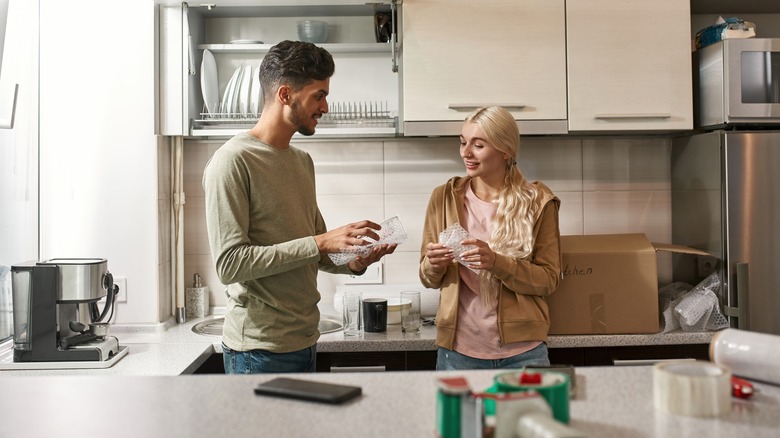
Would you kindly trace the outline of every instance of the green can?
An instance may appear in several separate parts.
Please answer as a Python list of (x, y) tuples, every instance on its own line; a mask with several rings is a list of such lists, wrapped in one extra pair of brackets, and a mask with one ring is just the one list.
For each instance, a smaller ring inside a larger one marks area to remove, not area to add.
[(462, 377), (438, 378), (437, 404), (436, 415), (436, 426), (437, 436), (441, 438), (461, 438), (462, 406), (463, 400), (470, 395), (471, 391), (468, 382)]

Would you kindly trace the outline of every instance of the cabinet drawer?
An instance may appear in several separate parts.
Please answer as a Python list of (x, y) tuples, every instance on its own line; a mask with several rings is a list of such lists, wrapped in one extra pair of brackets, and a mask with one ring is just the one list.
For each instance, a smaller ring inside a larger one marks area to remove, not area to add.
[(645, 361), (679, 359), (686, 359), (709, 360), (709, 344), (686, 344), (680, 345), (638, 346), (599, 348), (592, 348), (586, 349), (584, 356), (585, 365), (590, 366), (617, 365), (622, 361)]
[(405, 352), (401, 351), (397, 352), (350, 352), (328, 353), (318, 353), (316, 367), (318, 372), (343, 371), (349, 371), (349, 368), (354, 368), (354, 371), (381, 371), (383, 366), (385, 371), (402, 371), (406, 369), (406, 361)]

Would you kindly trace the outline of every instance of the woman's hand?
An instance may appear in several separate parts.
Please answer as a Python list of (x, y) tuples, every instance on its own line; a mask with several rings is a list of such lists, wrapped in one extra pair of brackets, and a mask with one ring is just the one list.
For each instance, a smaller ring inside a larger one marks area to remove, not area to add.
[(496, 260), (496, 255), (486, 242), (476, 239), (466, 239), (461, 242), (462, 245), (472, 245), (476, 246), (476, 249), (472, 249), (461, 253), (461, 259), (473, 269), (490, 270), (494, 267)]
[(438, 273), (445, 271), (447, 267), (454, 259), (454, 254), (452, 250), (440, 243), (428, 243), (426, 247), (426, 256), (434, 271)]

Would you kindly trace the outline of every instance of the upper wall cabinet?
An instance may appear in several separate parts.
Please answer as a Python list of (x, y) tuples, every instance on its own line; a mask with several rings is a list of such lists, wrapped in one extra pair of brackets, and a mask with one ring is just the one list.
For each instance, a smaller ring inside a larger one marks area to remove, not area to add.
[(401, 47), (404, 135), (459, 135), (463, 119), (478, 106), (503, 105), (513, 113), (523, 133), (566, 133), (566, 65), (564, 0), (495, 0), (476, 2), (469, 0), (408, 0), (403, 6)]
[(690, 5), (688, 1), (672, 0), (566, 0), (567, 28), (569, 131), (620, 131), (687, 130), (693, 127), (691, 57)]
[(399, 79), (394, 27), (391, 22), (378, 32), (375, 24), (377, 15), (397, 17), (395, 2), (379, 1), (370, 4), (348, 0), (281, 0), (263, 1), (215, 0), (208, 3), (163, 6), (161, 17), (161, 134), (200, 137), (228, 137), (247, 130), (256, 123), (263, 105), (257, 70), (264, 56), (273, 45), (284, 40), (299, 40), (297, 23), (305, 19), (327, 22), (327, 35), (325, 41), (315, 43), (328, 50), (333, 56), (336, 66), (335, 75), (330, 79), (329, 112), (321, 118), (315, 136), (395, 136), (398, 131), (399, 95)]

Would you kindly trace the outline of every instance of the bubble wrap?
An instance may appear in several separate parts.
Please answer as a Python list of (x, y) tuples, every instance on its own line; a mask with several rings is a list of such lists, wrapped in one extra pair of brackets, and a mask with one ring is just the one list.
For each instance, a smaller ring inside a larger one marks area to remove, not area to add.
[(663, 320), (663, 333), (667, 333), (675, 330), (680, 329), (680, 324), (673, 312), (675, 306), (680, 297), (685, 293), (691, 290), (693, 286), (687, 283), (681, 282), (675, 282), (663, 287), (659, 289), (659, 300), (661, 305)]
[(390, 244), (400, 244), (405, 242), (408, 238), (404, 227), (399, 217), (395, 216), (386, 220), (380, 224), (381, 229), (376, 231), (379, 236), (379, 240), (375, 240), (369, 237), (363, 237), (362, 239), (370, 243), (359, 246), (353, 246), (339, 253), (329, 253), (328, 255), (335, 265), (341, 266), (354, 260), (359, 256), (367, 256), (375, 245)]
[(475, 245), (462, 245), (460, 242), (466, 239), (472, 238), (464, 228), (460, 224), (455, 223), (441, 232), (439, 236), (439, 243), (443, 244), (447, 247), (453, 250), (455, 256), (455, 260), (464, 266), (465, 266), (477, 274), (479, 270), (473, 268), (466, 262), (462, 259), (461, 255), (463, 252), (477, 248)]
[(675, 305), (673, 312), (680, 324), (680, 328), (684, 331), (694, 331), (717, 330), (728, 327), (728, 322), (725, 317), (720, 311), (718, 299), (716, 294), (720, 285), (720, 280), (717, 273), (713, 273), (688, 292), (682, 295)]

